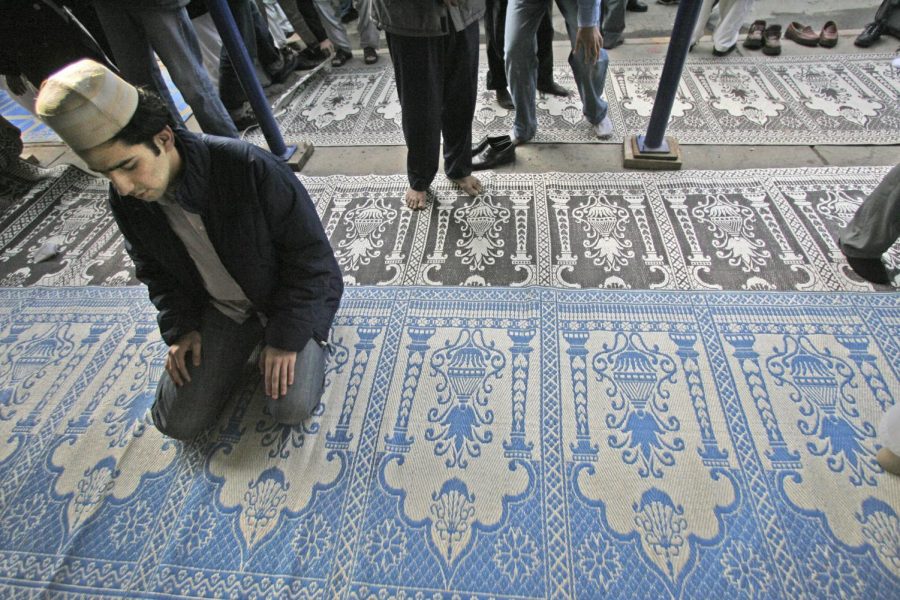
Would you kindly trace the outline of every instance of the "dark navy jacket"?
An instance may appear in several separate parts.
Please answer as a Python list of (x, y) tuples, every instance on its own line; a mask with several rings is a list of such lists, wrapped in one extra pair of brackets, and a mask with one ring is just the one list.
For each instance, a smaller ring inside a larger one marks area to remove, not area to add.
[[(266, 316), (265, 344), (289, 351), (301, 351), (311, 337), (320, 342), (326, 340), (343, 291), (341, 272), (314, 206), (305, 189), (286, 164), (273, 155), (250, 144), (232, 139), (190, 133), (176, 128), (176, 146), (182, 158), (182, 170), (174, 188), (176, 201), (186, 210), (200, 215), (211, 241), (222, 263), (257, 310)], [(137, 278), (148, 286), (151, 301), (159, 309), (158, 320), (163, 340), (170, 345), (190, 331), (200, 329), (200, 313), (210, 299), (192, 259), (157, 204), (118, 194), (110, 185), (110, 208), (125, 238), (125, 246), (135, 265)]]

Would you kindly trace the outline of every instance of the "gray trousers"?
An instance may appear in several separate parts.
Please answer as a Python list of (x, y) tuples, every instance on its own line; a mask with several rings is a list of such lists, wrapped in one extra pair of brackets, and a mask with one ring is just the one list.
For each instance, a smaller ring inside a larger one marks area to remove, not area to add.
[(839, 244), (845, 256), (857, 258), (880, 258), (900, 237), (900, 165), (896, 165), (885, 177), (860, 207), (848, 225), (839, 233)]
[(619, 40), (624, 32), (625, 28), (625, 20), (626, 6), (629, 0), (605, 0), (601, 5), (602, 12), (601, 29), (604, 45), (610, 46)]
[[(245, 365), (255, 349), (263, 340), (264, 328), (256, 317), (250, 317), (243, 324), (239, 324), (209, 305), (203, 312), (201, 319), (201, 365), (194, 368), (190, 354), (185, 358), (191, 381), (178, 388), (165, 371), (157, 386), (156, 399), (151, 411), (155, 426), (166, 436), (183, 440), (191, 439), (214, 423), (236, 386), (240, 383)], [(266, 398), (268, 411), (277, 422), (294, 426), (308, 418), (319, 403), (323, 392), (326, 362), (325, 349), (312, 339), (297, 356), (294, 383), (288, 389), (288, 393), (277, 400)]]
[(182, 121), (158, 67), (154, 52), (159, 56), (182, 95), (192, 109), (200, 126), (205, 133), (227, 137), (238, 138), (238, 133), (203, 65), (199, 41), (185, 9), (150, 9), (136, 8), (109, 0), (97, 0), (94, 4), (99, 19), (115, 56), (116, 63), (129, 83), (154, 87), (168, 105), (177, 123)]
[[(352, 50), (350, 41), (344, 25), (341, 21), (340, 0), (313, 0), (318, 11), (320, 18), (330, 40), (338, 47), (349, 52)], [(359, 14), (357, 26), (360, 37), (360, 44), (362, 48), (370, 47), (378, 49), (380, 42), (380, 35), (372, 16), (372, 0), (361, 0), (356, 4)]]

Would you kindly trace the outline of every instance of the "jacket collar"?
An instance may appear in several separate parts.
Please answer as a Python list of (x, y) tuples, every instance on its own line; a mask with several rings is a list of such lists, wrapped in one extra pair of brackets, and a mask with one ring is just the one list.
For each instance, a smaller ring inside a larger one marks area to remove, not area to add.
[(182, 162), (181, 172), (175, 184), (174, 193), (175, 200), (186, 210), (204, 216), (207, 211), (207, 192), (209, 185), (210, 166), (211, 162), (208, 148), (204, 141), (204, 136), (193, 133), (180, 127), (174, 128), (176, 147), (181, 156)]

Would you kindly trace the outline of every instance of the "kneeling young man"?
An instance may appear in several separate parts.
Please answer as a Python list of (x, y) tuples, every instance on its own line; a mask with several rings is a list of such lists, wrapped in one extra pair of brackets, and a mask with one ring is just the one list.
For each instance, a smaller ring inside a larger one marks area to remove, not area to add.
[(262, 344), (259, 360), (270, 414), (281, 423), (296, 425), (308, 417), (320, 401), (323, 390), (328, 334), (343, 291), (341, 273), (320, 221), (305, 188), (282, 161), (266, 151), (238, 140), (195, 134), (173, 126), (165, 104), (155, 94), (135, 88), (98, 63), (84, 59), (53, 74), (42, 86), (36, 105), (38, 114), (90, 167), (110, 179), (110, 205), (136, 269), (136, 276), (148, 287), (150, 298), (158, 310), (160, 332), (169, 349), (151, 415), (160, 432), (177, 439), (190, 439), (215, 422), (255, 348)]

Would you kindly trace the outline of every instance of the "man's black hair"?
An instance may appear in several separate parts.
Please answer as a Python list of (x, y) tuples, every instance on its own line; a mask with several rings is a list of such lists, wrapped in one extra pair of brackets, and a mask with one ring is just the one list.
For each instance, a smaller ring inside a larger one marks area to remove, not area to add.
[(112, 138), (110, 142), (119, 141), (127, 145), (134, 145), (143, 144), (152, 150), (155, 155), (160, 155), (160, 150), (153, 142), (153, 138), (167, 125), (174, 127), (175, 123), (164, 101), (154, 92), (150, 91), (144, 87), (138, 87), (138, 103), (135, 112), (127, 125)]

